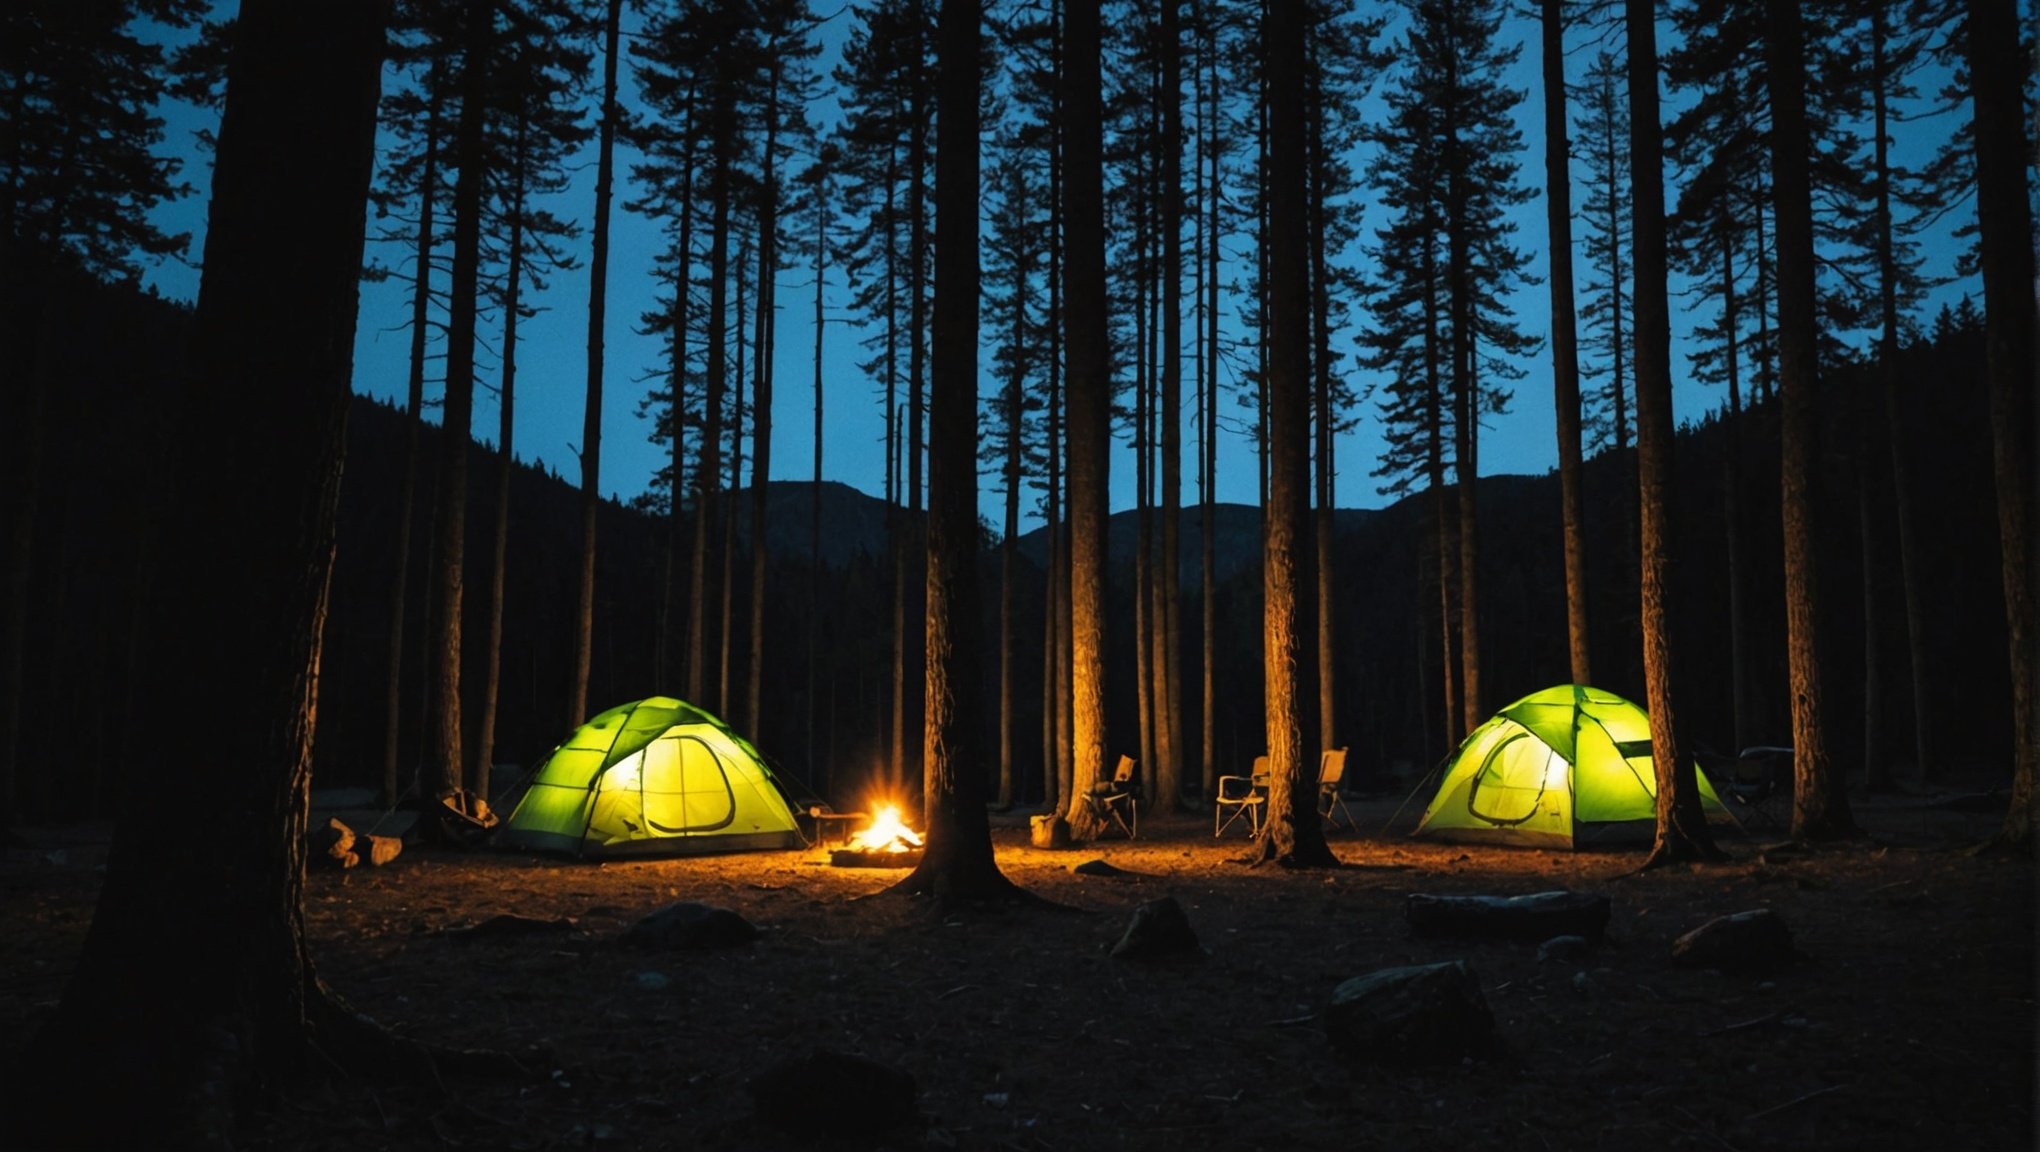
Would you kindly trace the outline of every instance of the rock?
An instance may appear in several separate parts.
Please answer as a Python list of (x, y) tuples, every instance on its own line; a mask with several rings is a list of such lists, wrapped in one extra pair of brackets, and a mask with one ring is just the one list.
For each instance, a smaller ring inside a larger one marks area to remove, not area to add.
[(1030, 817), (1030, 839), (1033, 847), (1047, 849), (1062, 849), (1070, 846), (1070, 831), (1068, 822), (1054, 812)]
[(1465, 936), (1543, 941), (1554, 936), (1579, 936), (1591, 941), (1601, 938), (1610, 916), (1610, 900), (1604, 895), (1556, 890), (1519, 896), (1409, 894), (1404, 913), (1414, 933), (1427, 936)]
[(860, 1055), (817, 1049), (806, 1056), (770, 1066), (753, 1077), (748, 1084), (756, 1117), (766, 1124), (804, 1137), (862, 1139), (872, 1137), (916, 1118), (917, 1082), (907, 1071)]
[(758, 934), (757, 928), (732, 910), (689, 902), (677, 902), (644, 917), (625, 932), (625, 942), (639, 947), (672, 950), (700, 950), (737, 946), (754, 940)]
[(1536, 958), (1540, 962), (1553, 959), (1564, 961), (1576, 960), (1584, 956), (1590, 950), (1590, 943), (1585, 937), (1574, 935), (1555, 936), (1540, 945)]
[(1125, 933), (1111, 951), (1113, 958), (1152, 959), (1200, 952), (1199, 943), (1183, 909), (1173, 897), (1165, 897), (1138, 905)]
[(648, 991), (665, 991), (671, 986), (671, 979), (666, 973), (655, 971), (641, 971), (634, 974), (633, 981), (639, 988)]
[(1393, 1066), (1447, 1063), (1486, 1055), (1493, 1047), (1493, 1019), (1474, 973), (1462, 960), (1433, 964), (1385, 969), (1344, 981), (1336, 989), (1322, 1019), (1332, 1044), (1360, 1059)]
[(500, 914), (463, 928), (450, 930), (447, 935), (465, 941), (483, 939), (521, 937), (571, 931), (575, 926), (574, 920), (564, 917), (548, 920), (512, 914)]
[(1671, 950), (1671, 961), (1679, 967), (1713, 968), (1737, 974), (1770, 972), (1787, 965), (1799, 958), (1786, 925), (1769, 908), (1744, 911), (1712, 919), (1675, 940)]
[(1137, 876), (1140, 874), (1119, 868), (1102, 859), (1093, 859), (1072, 866), (1069, 871), (1079, 875), (1120, 878)]

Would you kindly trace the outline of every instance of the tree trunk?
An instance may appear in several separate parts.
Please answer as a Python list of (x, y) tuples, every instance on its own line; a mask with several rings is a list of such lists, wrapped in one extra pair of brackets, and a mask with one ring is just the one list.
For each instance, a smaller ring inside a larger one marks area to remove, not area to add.
[(421, 464), (420, 435), (429, 317), (431, 259), (437, 184), (438, 132), (444, 84), (437, 62), (428, 73), (427, 133), (419, 189), (419, 218), (415, 241), (416, 263), (413, 287), (404, 471), (400, 489), (395, 561), (388, 604), (390, 615), (385, 668), (384, 727), (382, 802), (386, 809), (396, 806), (400, 789), (398, 764), (401, 726), (401, 691), (409, 574), (417, 480)]
[(500, 390), (497, 479), (486, 610), (487, 627), (480, 710), (475, 729), (473, 756), (468, 775), (468, 790), (486, 801), (493, 763), (500, 680), (511, 482), (513, 472), (514, 412), (517, 333), (523, 270), (522, 227), (525, 204), (525, 121), (520, 117), (516, 153), (512, 161), (512, 189), (504, 306), (504, 326)]
[[(825, 797), (832, 793), (826, 765), (834, 759), (821, 757), (817, 742), (819, 637), (821, 630), (821, 595), (824, 577), (822, 553), (822, 487), (824, 443), (824, 333), (826, 318), (824, 303), (826, 262), (832, 191), (829, 184), (829, 170), (825, 167), (816, 185), (817, 224), (815, 258), (812, 473), (810, 521), (810, 568), (807, 668), (807, 759), (810, 777)], [(825, 150), (821, 164), (832, 164), (834, 151)]]
[(937, 228), (934, 345), (928, 535), (926, 703), (923, 789), (927, 841), (920, 863), (890, 891), (947, 898), (1008, 898), (1019, 894), (995, 863), (985, 804), (978, 665), (977, 482), (978, 170), (979, 0), (942, 0), (938, 37), (941, 71), (938, 99), (942, 130), (937, 149)]
[[(249, 0), (240, 7), (220, 134), (189, 370), (181, 390), (181, 465), (171, 486), (168, 580), (158, 626), (152, 770), (131, 774), (128, 815), (117, 825), (93, 922), (62, 1003), (31, 1042), (22, 1070), (28, 1141), (100, 1146), (223, 1147), (232, 1139), (234, 1101), (258, 1080), (275, 1087), (327, 1060), (358, 1068), (348, 1033), (365, 1023), (330, 1000), (313, 969), (301, 912), (306, 818), (320, 651), (328, 600), (386, 5)], [(226, 698), (242, 702), (244, 723), (190, 724)], [(161, 850), (161, 828), (205, 829), (168, 854)]]
[(1182, 720), (1181, 645), (1182, 355), (1182, 180), (1181, 37), (1178, 0), (1162, 0), (1160, 19), (1162, 63), (1162, 116), (1161, 233), (1163, 250), (1161, 399), (1162, 503), (1161, 538), (1161, 698), (1158, 703), (1159, 749), (1152, 775), (1162, 811), (1172, 811), (1181, 803), (1184, 732)]
[(1655, 840), (1645, 867), (1686, 860), (1719, 858), (1701, 806), (1694, 760), (1681, 744), (1675, 709), (1674, 597), (1672, 584), (1675, 513), (1674, 444), (1663, 168), (1654, 5), (1647, 0), (1627, 0), (1625, 18), (1628, 58), (1631, 164), (1633, 305), (1635, 309), (1640, 615), (1655, 790)]
[(1009, 339), (1015, 350), (1010, 378), (1006, 382), (1003, 478), (1003, 530), (1000, 552), (999, 635), (999, 772), (996, 805), (1001, 812), (1011, 810), (1015, 797), (1016, 704), (1018, 695), (1015, 669), (1018, 550), (1024, 446), (1024, 411), (1027, 359), (1019, 353), (1028, 340), (1027, 319), (1030, 272), (1024, 261), (1014, 261)]
[(571, 670), (568, 726), (580, 725), (589, 715), (587, 704), (592, 653), (598, 513), (601, 497), (599, 482), (600, 472), (607, 273), (609, 249), (609, 220), (613, 183), (613, 150), (617, 119), (617, 61), (622, 0), (607, 0), (604, 30), (603, 91), (598, 146), (589, 289), (586, 390), (581, 451), (581, 549)]
[(766, 133), (763, 157), (764, 174), (759, 219), (760, 244), (758, 265), (757, 344), (754, 354), (753, 455), (750, 536), (751, 547), (749, 649), (746, 671), (744, 722), (754, 739), (762, 738), (762, 669), (765, 657), (765, 614), (768, 549), (767, 534), (772, 423), (777, 252), (778, 183), (776, 158), (780, 79), (778, 57), (774, 55), (766, 115)]
[(1101, 20), (1098, 0), (1069, 0), (1066, 11), (1064, 92), (1066, 293), (1067, 413), (1070, 556), (1071, 699), (1073, 767), (1064, 810), (1077, 840), (1095, 838), (1101, 823), (1081, 800), (1098, 780), (1108, 745), (1105, 706), (1105, 580), (1109, 452), (1109, 370), (1106, 325), (1100, 40)]
[(1315, 508), (1312, 553), (1315, 570), (1315, 677), (1317, 693), (1317, 748), (1320, 752), (1337, 747), (1335, 731), (1335, 538), (1334, 377), (1332, 366), (1327, 225), (1327, 160), (1321, 72), (1315, 45), (1311, 43), (1306, 67), (1308, 208), (1310, 283), (1311, 374), (1313, 403)]
[(1730, 417), (1724, 438), (1723, 467), (1724, 558), (1728, 581), (1730, 669), (1734, 751), (1751, 746), (1752, 711), (1748, 665), (1749, 565), (1745, 553), (1743, 518), (1742, 446), (1745, 434), (1740, 390), (1739, 305), (1732, 260), (1733, 246), (1724, 220), (1722, 252), (1723, 326), (1729, 342), (1725, 352)]
[(720, 85), (710, 94), (712, 169), (709, 270), (709, 309), (705, 339), (705, 399), (695, 476), (696, 493), (690, 579), (687, 691), (690, 702), (700, 705), (707, 699), (711, 632), (715, 621), (709, 606), (715, 601), (709, 547), (720, 518), (722, 413), (727, 382), (727, 291), (734, 114), (731, 94)]
[(1549, 286), (1552, 314), (1551, 344), (1559, 462), (1569, 664), (1573, 684), (1592, 685), (1589, 633), (1581, 457), (1581, 414), (1574, 292), (1567, 105), (1565, 81), (1563, 0), (1540, 0), (1544, 108), (1546, 199), (1550, 262)]
[[(475, 0), (467, 6), (460, 111), (455, 143), (454, 246), (451, 279), (437, 504), (434, 621), (436, 633), (431, 662), (433, 746), (432, 779), (420, 782), (420, 805), (460, 791), (464, 772), (462, 706), (462, 643), (467, 467), (470, 446), (477, 335), (476, 331), (488, 62), (493, 38), (494, 0)], [(431, 821), (420, 823), (430, 836)]]
[(1210, 71), (1207, 87), (1209, 101), (1206, 128), (1210, 162), (1210, 190), (1207, 211), (1210, 236), (1206, 250), (1207, 334), (1207, 379), (1202, 431), (1203, 455), (1202, 512), (1200, 554), (1202, 674), (1202, 777), (1204, 798), (1215, 797), (1217, 788), (1215, 680), (1216, 644), (1215, 538), (1217, 446), (1217, 402), (1219, 393), (1220, 343), (1219, 307), (1222, 209), (1221, 157), (1222, 149), (1215, 23), (1207, 19), (1206, 57)]
[(1269, 247), (1268, 324), (1263, 343), (1268, 347), (1268, 499), (1264, 514), (1264, 656), (1270, 781), (1266, 816), (1258, 846), (1258, 857), (1292, 867), (1329, 866), (1337, 863), (1324, 839), (1316, 805), (1315, 775), (1306, 759), (1303, 688), (1309, 588), (1307, 518), (1309, 483), (1308, 269), (1304, 139), (1307, 130), (1303, 96), (1304, 0), (1272, 0), (1263, 13), (1270, 132), (1268, 182)]
[(1796, 839), (1832, 839), (1855, 834), (1846, 796), (1833, 772), (1827, 749), (1817, 627), (1819, 598), (1815, 559), (1815, 504), (1818, 364), (1816, 347), (1815, 260), (1809, 167), (1811, 141), (1806, 115), (1806, 72), (1800, 10), (1794, 0), (1768, 0), (1766, 33), (1769, 93), (1772, 107), (1771, 164), (1776, 211), (1781, 412), (1781, 476), (1786, 605), (1795, 777), (1792, 835)]
[[(687, 407), (694, 210), (693, 186), (696, 148), (693, 90), (690, 86), (683, 124), (683, 169), (679, 224), (673, 282), (673, 342), (669, 428), (670, 433), (669, 500), (667, 524), (662, 641), (665, 653), (657, 668), (664, 685), (686, 685), (687, 664), (677, 632), (684, 609), (681, 600), (681, 567), (687, 516), (685, 435)], [(693, 687), (683, 689), (692, 696)]]
[(2033, 521), (2035, 498), (2035, 331), (2031, 210), (2027, 198), (2028, 141), (2024, 135), (2018, 23), (2013, 0), (1968, 0), (1966, 36), (1974, 103), (1978, 206), (1986, 312), (1985, 333), (1991, 402), (1992, 439), (2013, 700), (2014, 777), (2002, 839), (2019, 847), (2030, 843), (2040, 802), (2035, 776), (2040, 767), (2040, 653), (2036, 653), (2032, 584), (2036, 563)]

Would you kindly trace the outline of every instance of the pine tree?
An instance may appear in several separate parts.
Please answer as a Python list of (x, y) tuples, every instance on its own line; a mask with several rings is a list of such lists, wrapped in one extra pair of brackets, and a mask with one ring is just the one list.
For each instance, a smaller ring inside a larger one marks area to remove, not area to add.
[(1565, 0), (1539, 0), (1544, 108), (1547, 224), (1552, 316), (1551, 344), (1561, 491), (1562, 554), (1565, 574), (1569, 665), (1573, 684), (1592, 684), (1582, 479), (1582, 422), (1573, 257), (1572, 205), (1565, 68)]

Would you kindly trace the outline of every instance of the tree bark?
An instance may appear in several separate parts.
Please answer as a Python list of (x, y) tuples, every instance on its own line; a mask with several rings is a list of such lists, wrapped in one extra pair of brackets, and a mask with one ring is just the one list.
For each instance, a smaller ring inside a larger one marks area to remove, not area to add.
[(477, 720), (472, 761), (468, 774), (468, 790), (487, 800), (493, 761), (500, 680), (514, 434), (516, 352), (523, 259), (522, 221), (525, 208), (524, 122), (520, 118), (517, 151), (514, 158), (504, 308), (504, 326), (499, 410), (498, 463), (486, 612), (487, 624), (480, 714)]
[(1795, 778), (1792, 836), (1796, 839), (1833, 839), (1855, 834), (1846, 796), (1833, 772), (1826, 742), (1820, 646), (1817, 633), (1819, 597), (1815, 555), (1815, 481), (1818, 369), (1816, 344), (1815, 261), (1809, 166), (1811, 139), (1806, 116), (1806, 71), (1800, 9), (1795, 0), (1768, 0), (1766, 33), (1769, 94), (1772, 106), (1771, 165), (1776, 210), (1781, 414), (1781, 478), (1787, 624)]
[(600, 474), (607, 273), (609, 250), (609, 221), (613, 184), (613, 152), (617, 117), (617, 75), (621, 0), (607, 0), (604, 28), (604, 62), (601, 116), (598, 128), (598, 148), (589, 291), (586, 388), (581, 453), (581, 547), (567, 724), (576, 727), (590, 715), (587, 706), (593, 639), (598, 513), (601, 499)]
[(1183, 747), (1181, 649), (1182, 353), (1182, 200), (1181, 171), (1183, 163), (1180, 30), (1178, 0), (1163, 0), (1161, 13), (1163, 166), (1161, 180), (1163, 265), (1161, 397), (1162, 433), (1161, 611), (1162, 693), (1159, 704), (1160, 748), (1153, 774), (1163, 811), (1172, 811), (1181, 803)]
[(1695, 763), (1682, 744), (1675, 711), (1676, 690), (1672, 575), (1676, 491), (1673, 482), (1674, 420), (1672, 408), (1667, 254), (1662, 173), (1663, 168), (1654, 5), (1647, 0), (1625, 0), (1630, 120), (1634, 334), (1636, 342), (1637, 457), (1640, 548), (1640, 615), (1655, 789), (1655, 840), (1645, 868), (1683, 860), (1719, 858), (1700, 801)]
[(938, 95), (941, 132), (937, 146), (937, 295), (935, 300), (927, 568), (928, 607), (923, 789), (927, 840), (920, 863), (890, 891), (947, 898), (1011, 898), (1019, 894), (995, 863), (984, 799), (984, 734), (980, 715), (977, 544), (977, 335), (979, 300), (978, 217), (979, 0), (941, 0), (938, 38), (941, 72)]
[(1270, 0), (1263, 17), (1270, 130), (1268, 184), (1269, 221), (1268, 350), (1268, 497), (1264, 515), (1264, 655), (1270, 781), (1266, 817), (1258, 843), (1258, 857), (1292, 867), (1331, 866), (1338, 864), (1325, 842), (1316, 805), (1315, 776), (1306, 759), (1303, 689), (1308, 607), (1309, 378), (1308, 266), (1304, 139), (1307, 130), (1303, 96), (1304, 0)]
[(1563, 0), (1540, 0), (1547, 218), (1550, 261), (1549, 287), (1552, 313), (1551, 345), (1559, 463), (1562, 535), (1570, 674), (1574, 684), (1592, 685), (1585, 549), (1578, 341), (1574, 287), (1570, 184), (1570, 155), (1565, 74)]
[(401, 726), (401, 693), (409, 575), (417, 481), (421, 463), (420, 435), (429, 315), (431, 258), (437, 185), (438, 129), (444, 85), (437, 62), (428, 73), (427, 134), (419, 187), (419, 219), (415, 242), (416, 260), (413, 287), (404, 471), (400, 489), (395, 561), (391, 582), (385, 677), (382, 801), (386, 809), (395, 807), (400, 790), (398, 766)]
[(755, 739), (762, 733), (762, 670), (765, 659), (765, 622), (766, 584), (769, 551), (767, 538), (773, 396), (775, 307), (778, 240), (778, 180), (776, 155), (779, 114), (780, 64), (774, 54), (767, 106), (760, 213), (757, 303), (757, 346), (754, 353), (753, 455), (750, 532), (751, 545), (749, 655), (746, 668), (744, 724)]
[(1066, 11), (1064, 92), (1066, 293), (1067, 413), (1070, 556), (1071, 708), (1072, 773), (1064, 810), (1076, 840), (1093, 839), (1102, 828), (1097, 817), (1081, 800), (1099, 779), (1108, 748), (1105, 705), (1105, 574), (1110, 432), (1102, 155), (1101, 19), (1098, 0), (1069, 0)]
[(431, 780), (421, 781), (419, 804), (460, 792), (463, 778), (462, 654), (467, 466), (470, 447), (477, 335), (476, 331), (488, 62), (493, 38), (494, 0), (475, 0), (467, 5), (460, 111), (455, 143), (456, 178), (453, 207), (454, 230), (437, 502), (434, 607), (435, 641), (431, 655), (433, 751)]
[(2014, 763), (2011, 800), (2001, 837), (2014, 846), (2030, 845), (2040, 805), (2040, 710), (2040, 658), (2034, 624), (2033, 573), (2040, 566), (2033, 529), (2035, 497), (2035, 317), (2031, 211), (2027, 196), (2028, 141), (2024, 134), (2019, 32), (2014, 0), (1968, 0), (1965, 33), (1975, 112), (1974, 136), (1985, 304), (1986, 363), (1990, 381), (1993, 466), (1997, 498), (2012, 691)]
[(715, 598), (711, 584), (710, 543), (719, 520), (721, 469), (722, 412), (727, 384), (728, 358), (727, 288), (734, 119), (733, 98), (726, 85), (718, 82), (710, 94), (711, 200), (709, 271), (709, 308), (705, 338), (705, 395), (700, 445), (695, 473), (696, 496), (690, 568), (687, 691), (691, 703), (702, 705), (709, 687), (710, 634), (715, 620), (708, 607)]
[[(304, 936), (301, 884), (319, 660), (328, 601), (386, 4), (248, 0), (240, 8), (219, 140), (189, 371), (181, 387), (181, 458), (171, 481), (165, 591), (156, 640), (163, 677), (151, 694), (154, 758), (127, 783), (132, 805), (115, 829), (102, 892), (71, 983), (22, 1064), (27, 1139), (76, 1146), (223, 1146), (231, 1139), (236, 1093), (260, 1080), (277, 1087), (315, 1064), (314, 1051), (352, 1066), (334, 1026), (353, 1021), (318, 983)], [(240, 723), (194, 726), (224, 698), (240, 702)], [(205, 830), (169, 854), (160, 850), (163, 827)]]

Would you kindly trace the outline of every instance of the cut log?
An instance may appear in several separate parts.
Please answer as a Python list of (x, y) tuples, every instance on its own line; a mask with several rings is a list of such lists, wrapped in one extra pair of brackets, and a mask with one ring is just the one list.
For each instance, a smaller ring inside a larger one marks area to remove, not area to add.
[(1323, 1016), (1328, 1039), (1343, 1051), (1367, 1061), (1393, 1066), (1445, 1063), (1484, 1056), (1493, 1049), (1493, 1019), (1474, 973), (1462, 960), (1434, 964), (1386, 969), (1344, 981), (1337, 987)]
[(1404, 912), (1413, 932), (1422, 936), (1452, 936), (1543, 941), (1558, 936), (1577, 936), (1596, 941), (1603, 935), (1610, 915), (1610, 899), (1604, 895), (1557, 890), (1518, 896), (1409, 894)]
[(1033, 847), (1045, 849), (1065, 849), (1071, 845), (1069, 823), (1056, 813), (1032, 816), (1030, 822), (1030, 839)]

